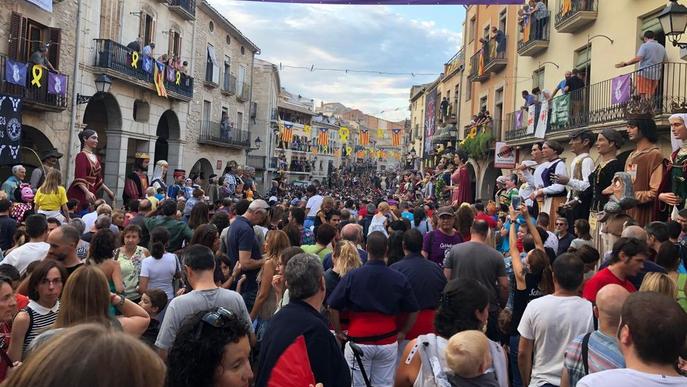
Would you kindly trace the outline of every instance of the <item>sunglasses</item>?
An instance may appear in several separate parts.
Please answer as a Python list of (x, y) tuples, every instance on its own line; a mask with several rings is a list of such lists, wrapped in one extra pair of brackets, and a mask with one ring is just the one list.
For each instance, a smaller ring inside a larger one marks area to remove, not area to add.
[(212, 311), (206, 313), (201, 319), (203, 323), (198, 326), (196, 333), (196, 339), (200, 338), (202, 334), (203, 326), (206, 324), (211, 326), (215, 328), (220, 328), (225, 327), (230, 318), (234, 317), (234, 313), (222, 307), (218, 307), (218, 308)]

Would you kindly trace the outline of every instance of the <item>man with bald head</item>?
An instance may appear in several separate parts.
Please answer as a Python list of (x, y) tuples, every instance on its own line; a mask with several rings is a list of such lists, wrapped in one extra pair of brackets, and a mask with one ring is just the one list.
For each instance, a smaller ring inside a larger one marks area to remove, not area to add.
[(645, 241), (641, 239), (622, 237), (614, 243), (608, 267), (602, 269), (584, 284), (583, 291), (583, 297), (594, 303), (595, 303), (598, 292), (605, 286), (611, 284), (616, 284), (622, 286), (630, 292), (635, 292), (638, 288), (629, 279), (630, 277), (637, 276), (641, 271), (647, 258), (650, 256), (650, 249)]
[(625, 367), (625, 362), (617, 341), (616, 334), (619, 323), (622, 306), (630, 293), (622, 286), (615, 284), (605, 285), (596, 295), (596, 304), (593, 308), (594, 314), (598, 321), (598, 330), (577, 337), (566, 347), (563, 372), (561, 378), (561, 387), (575, 386), (580, 379), (588, 374), (605, 370)]
[[(358, 224), (353, 223), (349, 223), (344, 226), (340, 231), (341, 239), (353, 242), (356, 246), (359, 255), (363, 264), (367, 261), (367, 252), (363, 249), (362, 249), (360, 244), (363, 243), (363, 227)], [(325, 271), (333, 267), (332, 252), (325, 255), (323, 262), (323, 266)]]

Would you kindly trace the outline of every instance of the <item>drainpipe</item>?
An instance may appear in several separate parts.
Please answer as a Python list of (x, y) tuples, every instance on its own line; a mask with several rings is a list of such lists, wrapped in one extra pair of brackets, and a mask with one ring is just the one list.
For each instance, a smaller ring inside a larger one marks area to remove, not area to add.
[[(71, 166), (72, 161), (75, 156), (73, 144), (76, 127), (77, 106), (77, 81), (80, 77), (80, 73), (79, 64), (81, 48), (81, 36), (82, 0), (77, 0), (76, 32), (75, 43), (75, 57), (72, 78), (71, 119), (70, 120), (67, 153), (67, 165)], [(74, 177), (74, 169), (70, 167), (71, 168), (67, 168), (67, 181), (72, 181)]]
[[(252, 127), (251, 122), (253, 119), (251, 118), (252, 108), (253, 85), (254, 71), (254, 61), (256, 53), (252, 51), (251, 61), (250, 84), (249, 94), (248, 111), (249, 125), (247, 126), (249, 131), (249, 147), (246, 151), (246, 160), (245, 164), (247, 165), (248, 161), (247, 159), (252, 147), (251, 140), (252, 140), (251, 136), (251, 132), (250, 128)], [(257, 108), (256, 110), (256, 120), (257, 118)]]

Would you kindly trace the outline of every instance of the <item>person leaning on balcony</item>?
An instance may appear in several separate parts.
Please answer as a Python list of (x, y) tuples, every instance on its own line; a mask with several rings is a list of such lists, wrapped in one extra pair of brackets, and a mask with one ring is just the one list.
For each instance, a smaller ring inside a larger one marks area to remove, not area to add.
[(496, 43), (496, 49), (497, 57), (502, 57), (506, 50), (506, 37), (503, 31), (502, 31), (495, 26), (491, 28), (493, 35), (493, 39)]
[(666, 60), (666, 52), (665, 47), (654, 40), (655, 36), (654, 31), (646, 31), (643, 35), (643, 43), (640, 47), (636, 56), (628, 61), (621, 62), (615, 65), (617, 69), (639, 63), (639, 71), (637, 75), (636, 83), (637, 93), (646, 98), (652, 96), (655, 92), (662, 75), (662, 70), (656, 66)]
[(544, 30), (548, 21), (548, 11), (545, 3), (541, 0), (530, 0), (529, 3), (530, 9), (529, 14), (534, 17), (535, 25), (535, 39), (539, 40), (544, 38)]
[(30, 58), (30, 62), (37, 65), (47, 68), (53, 72), (57, 72), (57, 71), (50, 62), (48, 58), (48, 45), (40, 45), (37, 50), (33, 52)]
[(155, 44), (154, 42), (150, 42), (150, 43), (144, 46), (142, 50), (142, 54), (145, 56), (152, 57), (153, 54), (152, 53), (155, 48)]
[(558, 83), (552, 95), (553, 99), (560, 90), (564, 95), (568, 93), (566, 90), (568, 81), (572, 76), (572, 72), (570, 71), (566, 71), (565, 74), (565, 78)]

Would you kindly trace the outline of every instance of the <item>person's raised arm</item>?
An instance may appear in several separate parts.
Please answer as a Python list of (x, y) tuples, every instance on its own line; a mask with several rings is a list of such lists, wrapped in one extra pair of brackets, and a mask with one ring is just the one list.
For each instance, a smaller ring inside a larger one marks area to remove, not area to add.
[[(518, 226), (516, 222), (512, 222), (510, 226), (509, 238), (509, 242), (510, 252), (512, 262), (512, 266), (516, 281), (516, 290), (525, 290), (526, 288), (525, 278), (524, 274), (523, 267), (520, 257), (520, 253), (517, 247), (517, 228)], [(512, 219), (515, 219), (516, 213), (512, 206), (510, 208), (510, 215)]]
[(534, 243), (536, 248), (540, 250), (545, 251), (545, 249), (543, 241), (536, 226), (532, 220), (531, 216), (529, 214), (527, 206), (521, 205), (520, 209), (521, 215), (525, 218), (529, 231), (533, 238)]
[(132, 335), (138, 337), (144, 333), (148, 327), (150, 320), (148, 313), (139, 305), (117, 294), (111, 294), (111, 301), (113, 305), (122, 314), (116, 317), (118, 318), (124, 332)]

